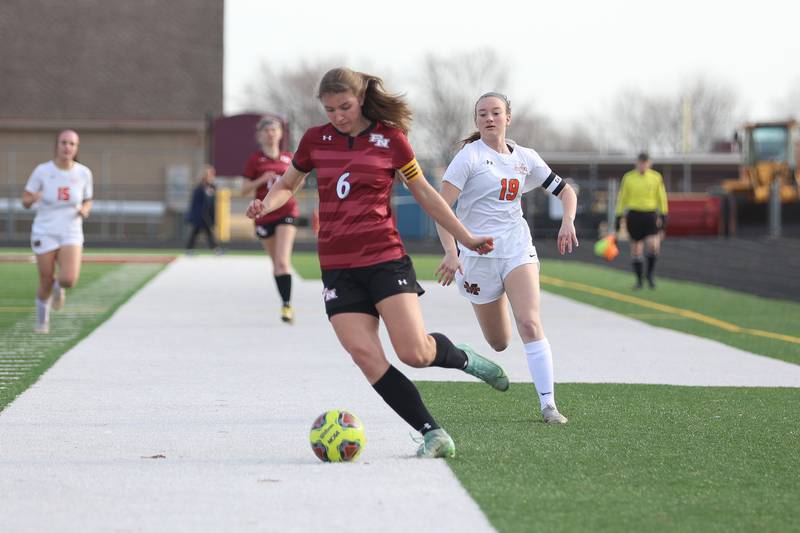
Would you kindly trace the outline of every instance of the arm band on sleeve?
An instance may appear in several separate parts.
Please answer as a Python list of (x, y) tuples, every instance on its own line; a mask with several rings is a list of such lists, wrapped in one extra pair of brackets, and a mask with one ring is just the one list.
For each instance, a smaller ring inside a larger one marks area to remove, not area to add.
[(553, 172), (551, 172), (547, 179), (543, 182), (542, 187), (549, 192), (557, 196), (561, 192), (566, 184), (564, 180)]
[(416, 159), (413, 159), (409, 162), (403, 166), (399, 169), (400, 172), (406, 180), (406, 181), (410, 182), (418, 177), (422, 175), (421, 169)]

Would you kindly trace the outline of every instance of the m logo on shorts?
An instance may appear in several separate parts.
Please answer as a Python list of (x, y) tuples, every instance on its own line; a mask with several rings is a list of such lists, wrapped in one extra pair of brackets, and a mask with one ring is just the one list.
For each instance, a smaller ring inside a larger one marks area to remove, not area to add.
[(337, 299), (336, 289), (335, 288), (333, 289), (323, 288), (323, 293), (324, 301), (327, 302), (334, 299)]
[(471, 284), (465, 281), (464, 283), (464, 287), (465, 291), (469, 294), (476, 295), (476, 296), (480, 293), (480, 288), (477, 283), (476, 285), (475, 283)]

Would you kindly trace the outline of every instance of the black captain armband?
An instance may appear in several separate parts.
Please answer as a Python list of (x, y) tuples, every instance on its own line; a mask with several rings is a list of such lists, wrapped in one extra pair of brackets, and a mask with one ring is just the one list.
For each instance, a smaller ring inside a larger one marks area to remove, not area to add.
[(541, 187), (556, 196), (561, 192), (566, 185), (566, 182), (560, 177), (553, 172), (551, 172), (547, 179), (542, 183)]

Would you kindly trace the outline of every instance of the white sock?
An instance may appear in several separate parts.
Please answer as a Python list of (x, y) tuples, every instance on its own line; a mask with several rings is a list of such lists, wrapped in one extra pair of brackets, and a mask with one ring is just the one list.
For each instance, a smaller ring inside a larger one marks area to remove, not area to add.
[(527, 358), (529, 369), (536, 389), (539, 396), (541, 409), (543, 409), (548, 405), (555, 407), (553, 364), (551, 349), (549, 342), (545, 337), (538, 341), (534, 341), (524, 344), (525, 351)]
[(50, 303), (49, 299), (44, 301), (40, 300), (37, 296), (36, 301), (37, 325), (41, 325), (49, 323), (49, 319)]
[(58, 279), (55, 279), (52, 287), (52, 291), (55, 292), (60, 290), (61, 289), (60, 284)]

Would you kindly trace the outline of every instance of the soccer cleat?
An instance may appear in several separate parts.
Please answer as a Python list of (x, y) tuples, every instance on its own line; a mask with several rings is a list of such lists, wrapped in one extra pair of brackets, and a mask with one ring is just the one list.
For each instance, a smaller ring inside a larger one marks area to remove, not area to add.
[(468, 361), (465, 372), (478, 378), (500, 391), (506, 391), (509, 387), (509, 381), (507, 376), (503, 369), (495, 363), (479, 354), (466, 344), (459, 344), (455, 346), (464, 351), (467, 355)]
[(34, 329), (34, 333), (41, 334), (48, 334), (49, 332), (49, 326), (48, 322), (43, 324), (37, 324)]
[(51, 304), (52, 309), (57, 311), (62, 309), (64, 305), (66, 296), (64, 287), (57, 290), (53, 290)]
[(436, 429), (427, 432), (423, 437), (423, 440), (416, 453), (417, 457), (422, 458), (451, 458), (455, 456), (455, 444), (451, 437), (442, 429)]
[(283, 305), (281, 312), (281, 320), (286, 323), (291, 324), (294, 322), (294, 315), (293, 308), (289, 305)]
[(656, 287), (656, 285), (653, 278), (652, 277), (648, 277), (647, 279), (648, 285), (650, 289), (655, 289)]
[(547, 405), (542, 411), (543, 420), (547, 424), (566, 424), (569, 420), (559, 412), (555, 406)]

